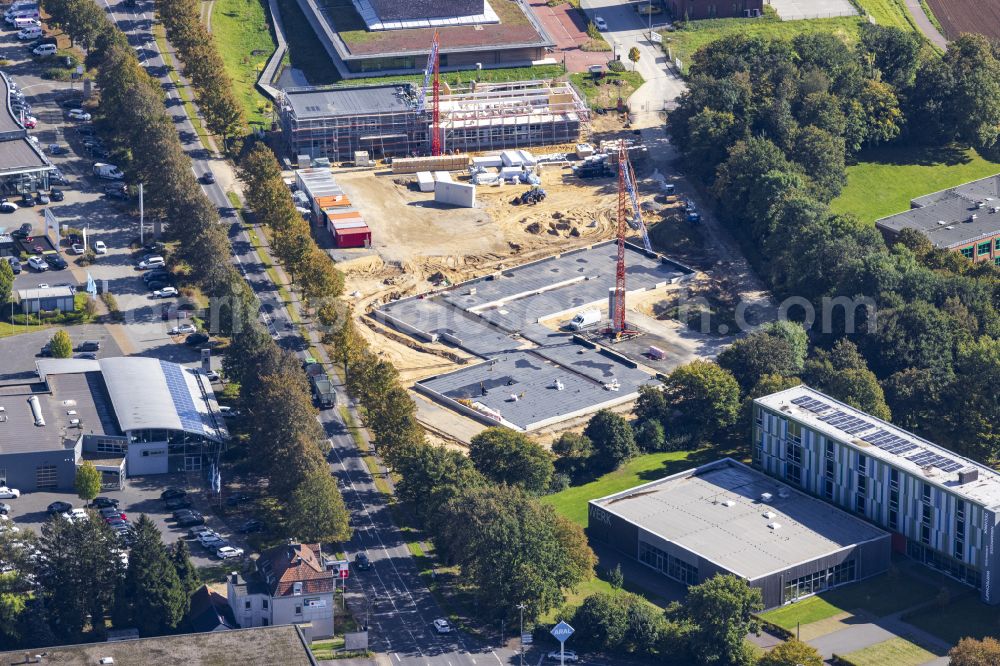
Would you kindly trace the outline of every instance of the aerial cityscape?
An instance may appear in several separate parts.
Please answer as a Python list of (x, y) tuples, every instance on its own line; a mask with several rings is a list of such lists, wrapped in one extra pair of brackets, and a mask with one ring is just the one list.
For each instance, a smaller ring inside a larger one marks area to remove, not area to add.
[(574, 664), (601, 666), (1000, 666), (1000, 0), (3, 0), (0, 77), (0, 664), (452, 666)]

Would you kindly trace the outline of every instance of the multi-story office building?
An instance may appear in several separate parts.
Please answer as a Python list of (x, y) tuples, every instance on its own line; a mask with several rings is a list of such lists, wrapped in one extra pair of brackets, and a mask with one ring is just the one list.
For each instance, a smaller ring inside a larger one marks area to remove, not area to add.
[(753, 464), (769, 474), (866, 519), (890, 531), (894, 549), (979, 589), (984, 603), (1000, 604), (1000, 549), (997, 540), (1000, 505), (1000, 474), (990, 469), (803, 385), (755, 399), (752, 451)]

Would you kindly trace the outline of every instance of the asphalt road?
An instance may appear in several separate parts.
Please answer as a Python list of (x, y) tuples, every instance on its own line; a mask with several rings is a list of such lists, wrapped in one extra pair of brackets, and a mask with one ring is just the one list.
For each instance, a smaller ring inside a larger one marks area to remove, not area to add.
[[(406, 665), (448, 666), (516, 663), (515, 652), (477, 645), (459, 632), (437, 634), (430, 623), (444, 614), (425, 585), (399, 531), (358, 452), (351, 436), (336, 410), (325, 410), (319, 417), (331, 443), (331, 470), (338, 478), (351, 515), (355, 533), (347, 548), (349, 558), (362, 551), (367, 553), (374, 567), (366, 572), (353, 572), (346, 586), (352, 607), (369, 605), (372, 649), (390, 655), (393, 662)], [(126, 34), (146, 69), (161, 81), (168, 96), (167, 103), (185, 149), (192, 158), (195, 176), (212, 171), (218, 180), (230, 167), (204, 150), (169, 77), (151, 30), (154, 15), (153, 2), (143, 0), (134, 8), (127, 8), (121, 1), (97, 0), (105, 6), (113, 19)], [(295, 329), (247, 234), (230, 208), (225, 192), (219, 184), (203, 185), (206, 195), (220, 209), (221, 221), (229, 227), (235, 262), (262, 301), (261, 318), (279, 344), (303, 357), (308, 346)], [(349, 399), (340, 389), (338, 398), (342, 405)]]

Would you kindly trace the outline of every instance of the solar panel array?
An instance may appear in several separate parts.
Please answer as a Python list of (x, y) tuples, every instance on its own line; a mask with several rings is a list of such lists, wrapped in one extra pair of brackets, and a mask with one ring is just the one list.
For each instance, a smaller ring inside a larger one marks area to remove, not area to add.
[(165, 361), (161, 361), (161, 365), (172, 400), (184, 430), (191, 432), (204, 432), (202, 417), (196, 408), (181, 367), (175, 364)]
[[(902, 456), (911, 453), (906, 459), (922, 467), (933, 466), (949, 473), (962, 469), (963, 465), (939, 454), (926, 450), (904, 438), (883, 429), (879, 428), (873, 432), (862, 437), (863, 440), (891, 454)], [(848, 434), (855, 436), (877, 427), (874, 424), (840, 410), (825, 402), (809, 396), (801, 396), (792, 400), (792, 403), (817, 415), (820, 420)]]

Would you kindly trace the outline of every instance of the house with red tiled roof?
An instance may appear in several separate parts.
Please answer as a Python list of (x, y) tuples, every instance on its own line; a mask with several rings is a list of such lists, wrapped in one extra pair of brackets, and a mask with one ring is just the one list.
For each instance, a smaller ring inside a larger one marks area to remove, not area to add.
[(273, 547), (262, 553), (256, 563), (256, 570), (248, 573), (232, 572), (227, 582), (228, 602), (236, 621), (243, 628), (279, 624), (298, 624), (309, 640), (332, 637), (334, 625), (334, 596), (338, 572), (325, 561), (319, 544), (291, 543)]

